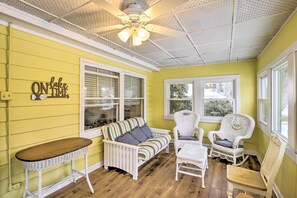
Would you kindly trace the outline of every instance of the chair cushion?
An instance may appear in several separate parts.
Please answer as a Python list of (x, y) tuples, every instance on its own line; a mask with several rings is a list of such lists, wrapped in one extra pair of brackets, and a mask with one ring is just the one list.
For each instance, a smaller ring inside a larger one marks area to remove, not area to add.
[[(219, 140), (214, 142), (215, 144), (225, 147), (229, 148), (233, 148), (233, 142), (232, 142), (227, 139), (222, 139), (224, 140)], [(243, 145), (239, 145), (239, 148), (243, 148)]]
[(233, 143), (227, 139), (223, 139), (223, 140), (214, 141), (215, 144), (225, 147), (229, 148), (233, 148)]
[(148, 126), (146, 122), (144, 125), (140, 127), (140, 128), (147, 138), (152, 138), (152, 132)]
[(193, 136), (179, 136), (179, 140), (187, 140), (198, 141), (197, 137)]
[(132, 145), (138, 145), (140, 142), (133, 137), (130, 133), (131, 132), (128, 132), (124, 133), (125, 134), (119, 136), (114, 139), (118, 142), (129, 144)]
[(148, 139), (144, 133), (140, 128), (141, 127), (136, 126), (138, 127), (136, 127), (130, 131), (130, 133), (133, 137), (134, 138), (140, 142), (143, 142)]

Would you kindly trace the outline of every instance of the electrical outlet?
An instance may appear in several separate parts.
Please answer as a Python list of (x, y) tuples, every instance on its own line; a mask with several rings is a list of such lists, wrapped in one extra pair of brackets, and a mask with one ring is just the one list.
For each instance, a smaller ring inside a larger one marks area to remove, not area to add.
[(12, 95), (11, 92), (6, 91), (2, 91), (0, 94), (0, 99), (3, 100), (11, 100)]
[(9, 191), (11, 191), (16, 190), (20, 188), (20, 183), (15, 183), (17, 184), (11, 184), (13, 185), (9, 186)]

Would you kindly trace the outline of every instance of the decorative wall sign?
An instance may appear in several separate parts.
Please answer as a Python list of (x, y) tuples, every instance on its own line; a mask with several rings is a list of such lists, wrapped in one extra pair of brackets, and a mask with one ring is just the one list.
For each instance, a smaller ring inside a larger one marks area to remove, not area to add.
[(68, 88), (68, 87), (67, 83), (62, 83), (62, 77), (59, 78), (57, 82), (53, 82), (55, 81), (55, 77), (51, 77), (50, 82), (33, 82), (31, 86), (32, 94), (31, 99), (34, 100), (42, 100), (48, 98), (69, 98), (69, 94), (67, 94)]

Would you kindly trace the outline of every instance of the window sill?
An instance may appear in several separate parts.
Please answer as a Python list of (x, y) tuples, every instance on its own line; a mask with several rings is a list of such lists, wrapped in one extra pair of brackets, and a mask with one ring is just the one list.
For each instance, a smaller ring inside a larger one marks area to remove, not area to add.
[(102, 127), (100, 128), (96, 128), (82, 131), (80, 135), (81, 137), (90, 139), (95, 138), (101, 136), (102, 136)]

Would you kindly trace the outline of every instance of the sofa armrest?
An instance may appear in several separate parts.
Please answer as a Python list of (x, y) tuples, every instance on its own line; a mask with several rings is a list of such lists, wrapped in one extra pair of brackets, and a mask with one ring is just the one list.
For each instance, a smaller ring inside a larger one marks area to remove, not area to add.
[(138, 146), (127, 144), (119, 142), (108, 140), (104, 140), (102, 141), (106, 144), (115, 145), (119, 147), (128, 148), (138, 150)]
[(152, 133), (159, 134), (169, 134), (170, 130), (164, 129), (154, 128), (150, 128), (152, 132)]

